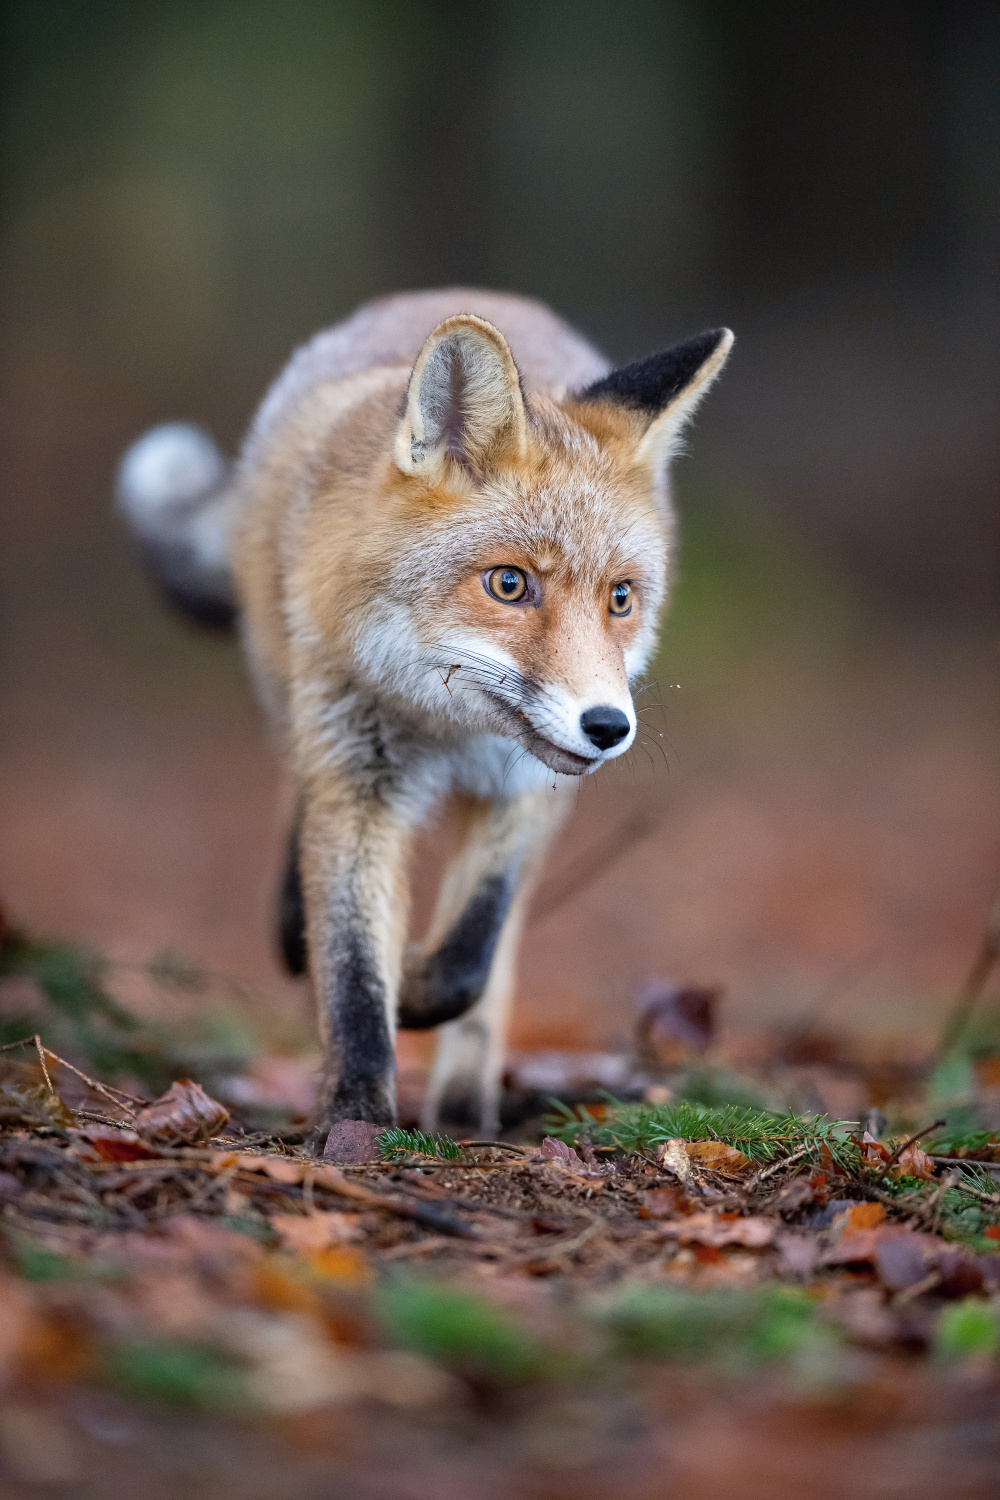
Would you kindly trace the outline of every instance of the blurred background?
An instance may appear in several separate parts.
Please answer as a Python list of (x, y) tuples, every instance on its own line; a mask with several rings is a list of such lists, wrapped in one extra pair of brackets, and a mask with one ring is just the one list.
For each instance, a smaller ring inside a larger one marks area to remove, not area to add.
[[(137, 571), (109, 505), (115, 464), (126, 443), (154, 421), (193, 417), (234, 451), (254, 407), (294, 346), (365, 299), (400, 288), (464, 282), (540, 296), (621, 361), (722, 322), (737, 330), (737, 348), (675, 471), (684, 546), (678, 588), (648, 693), (645, 745), (585, 788), (553, 861), (523, 953), (515, 1039), (521, 1045), (613, 1046), (631, 1033), (635, 990), (650, 977), (724, 984), (735, 1030), (818, 1016), (843, 1029), (924, 1040), (970, 962), (1000, 863), (998, 279), (1000, 245), (1000, 12), (994, 3), (740, 4), (732, 0), (490, 0), (477, 5), (383, 0), (4, 0), (2, 34), (0, 294), (0, 899), (15, 920), (140, 961), (166, 949), (245, 981), (304, 1016), (306, 1002), (272, 958), (270, 912), (281, 841), (277, 767), (231, 640), (197, 634), (162, 610)], [(581, 892), (560, 900), (596, 845), (603, 868)]]

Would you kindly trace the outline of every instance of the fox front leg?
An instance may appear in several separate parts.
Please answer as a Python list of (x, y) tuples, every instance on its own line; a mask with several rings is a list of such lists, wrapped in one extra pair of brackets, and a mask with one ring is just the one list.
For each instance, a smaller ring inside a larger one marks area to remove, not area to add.
[(527, 903), (545, 852), (568, 808), (568, 796), (537, 792), (492, 802), (469, 798), (463, 801), (464, 842), (444, 878), (435, 915), (424, 943), (407, 962), (400, 994), (400, 1024), (406, 1028), (442, 1024), (422, 1119), (423, 1127), (433, 1129), (440, 1117), (472, 1124), (484, 1134), (494, 1134), (498, 1126), (500, 1085), (517, 949)]
[(310, 966), (316, 994), (324, 1053), (323, 1074), (317, 1113), (317, 1137), (340, 1119), (356, 1119), (387, 1125), (396, 1119), (394, 1042), (396, 1005), (407, 914), (405, 866), (410, 840), (410, 829), (391, 805), (377, 795), (359, 799), (350, 788), (331, 784), (312, 796), (305, 808), (301, 831), (301, 868)]

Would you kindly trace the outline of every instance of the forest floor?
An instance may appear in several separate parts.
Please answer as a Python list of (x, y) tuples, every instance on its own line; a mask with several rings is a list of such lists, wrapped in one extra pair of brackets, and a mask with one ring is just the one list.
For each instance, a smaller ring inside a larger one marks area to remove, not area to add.
[[(650, 1000), (633, 1051), (620, 1059), (619, 1098), (573, 1081), (568, 1057), (560, 1108), (510, 1079), (522, 1120), (494, 1144), (401, 1132), (332, 1143), (324, 1159), (307, 1155), (294, 1111), (263, 1122), (204, 1054), (201, 1077), (227, 1095), (228, 1110), (195, 1085), (179, 1084), (152, 1098), (179, 1066), (161, 1033), (134, 1021), (107, 990), (99, 963), (69, 946), (36, 943), (7, 929), (0, 952), (0, 987), (40, 998), (33, 1020), (49, 1042), (6, 1046), (0, 1079), (0, 1467), (5, 1495), (281, 1497), (579, 1497), (594, 1495), (717, 1497), (984, 1497), (995, 1494), (1000, 1470), (1000, 1046), (984, 1037), (890, 1080), (816, 1036), (794, 1040), (739, 1076), (718, 1049), (711, 992), (666, 991)], [(804, 1095), (852, 1072), (872, 1101), (863, 1119), (839, 1122), (802, 1106)]]

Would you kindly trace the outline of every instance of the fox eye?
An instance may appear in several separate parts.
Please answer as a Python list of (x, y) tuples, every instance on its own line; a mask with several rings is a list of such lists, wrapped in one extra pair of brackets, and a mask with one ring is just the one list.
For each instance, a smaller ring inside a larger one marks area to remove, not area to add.
[(485, 581), (488, 591), (501, 602), (513, 603), (522, 599), (527, 591), (528, 585), (526, 575), (519, 569), (507, 566), (494, 568), (488, 575)]
[(612, 615), (623, 616), (628, 615), (632, 608), (632, 585), (627, 582), (621, 582), (612, 589), (609, 607)]

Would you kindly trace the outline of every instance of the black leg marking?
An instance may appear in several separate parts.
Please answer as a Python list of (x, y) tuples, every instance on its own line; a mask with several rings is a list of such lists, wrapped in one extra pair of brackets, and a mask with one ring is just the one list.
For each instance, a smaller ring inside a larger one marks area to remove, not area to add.
[(306, 972), (308, 965), (305, 910), (300, 868), (300, 853), (298, 829), (294, 826), (289, 836), (286, 863), (278, 895), (277, 910), (278, 924), (278, 947), (286, 968), (292, 976), (301, 976)]
[(399, 1025), (407, 1029), (426, 1029), (455, 1019), (463, 1014), (480, 999), (487, 981), (499, 938), (513, 898), (514, 882), (509, 873), (486, 877), (478, 886), (439, 949), (405, 974), (401, 988), (398, 1017)]
[(329, 984), (328, 997), (332, 1069), (325, 1082), (321, 1116), (327, 1125), (342, 1119), (359, 1119), (378, 1124), (395, 1124), (394, 1074), (395, 1059), (386, 1010), (384, 982), (378, 970), (370, 940), (356, 911), (342, 909), (338, 914), (329, 957)]

